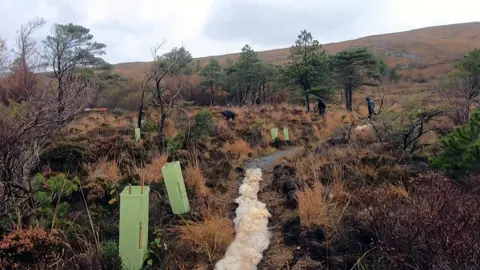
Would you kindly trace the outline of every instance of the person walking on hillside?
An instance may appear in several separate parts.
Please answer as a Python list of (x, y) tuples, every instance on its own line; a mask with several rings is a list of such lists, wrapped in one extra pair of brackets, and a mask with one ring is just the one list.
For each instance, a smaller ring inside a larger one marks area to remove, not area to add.
[(371, 99), (368, 95), (366, 98), (368, 109), (369, 119), (373, 119), (373, 116), (375, 108), (375, 104), (373, 100), (374, 99)]
[(318, 107), (319, 113), (323, 118), (327, 117), (325, 116), (326, 110), (326, 104), (323, 99), (319, 98), (318, 99)]
[(226, 111), (222, 112), (222, 116), (223, 115), (225, 116), (227, 121), (230, 119), (235, 120), (235, 116), (236, 116), (235, 112), (234, 112), (230, 110), (224, 110)]

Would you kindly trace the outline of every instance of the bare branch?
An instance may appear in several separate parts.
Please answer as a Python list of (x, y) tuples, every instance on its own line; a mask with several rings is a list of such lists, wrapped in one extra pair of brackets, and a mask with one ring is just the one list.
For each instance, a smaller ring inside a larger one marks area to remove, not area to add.
[(43, 26), (47, 22), (43, 19), (38, 17), (29, 21), (28, 23), (21, 26), (17, 33), (16, 45), (14, 51), (17, 56), (17, 58), (21, 63), (23, 68), (29, 67), (30, 71), (35, 72), (41, 67), (44, 67), (45, 65), (41, 60), (36, 40), (31, 37), (34, 32), (39, 28)]
[(173, 107), (175, 99), (180, 95), (181, 91), (184, 87), (184, 85), (175, 88), (175, 92), (167, 102), (168, 96), (163, 82), (167, 75), (171, 72), (172, 68), (178, 61), (178, 59), (171, 61), (164, 60), (158, 53), (160, 49), (165, 43), (165, 41), (152, 47), (151, 51), (153, 59), (152, 65), (146, 73), (146, 75), (140, 86), (142, 93), (142, 98), (138, 115), (140, 124), (144, 102), (144, 95), (146, 91), (150, 91), (153, 95), (153, 99), (148, 103), (151, 104), (160, 111), (160, 118), (157, 130), (157, 139), (160, 152), (163, 152), (165, 147), (165, 140), (164, 127), (167, 116)]
[(461, 125), (465, 124), (468, 120), (470, 116), (471, 110), (478, 97), (480, 94), (480, 84), (476, 83), (472, 78), (454, 78), (444, 84), (437, 87), (436, 89), (442, 98), (446, 101), (446, 105), (448, 109), (447, 116), (457, 125)]
[(9, 55), (6, 43), (6, 41), (0, 37), (0, 75), (4, 74), (8, 69), (9, 64), (8, 66)]

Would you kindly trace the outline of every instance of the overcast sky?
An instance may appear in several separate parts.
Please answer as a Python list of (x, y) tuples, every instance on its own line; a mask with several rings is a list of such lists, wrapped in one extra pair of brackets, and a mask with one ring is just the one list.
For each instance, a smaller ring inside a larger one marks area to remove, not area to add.
[(53, 23), (73, 23), (82, 25), (90, 29), (96, 40), (107, 45), (106, 60), (113, 63), (151, 60), (150, 47), (166, 39), (165, 51), (173, 47), (184, 45), (196, 57), (238, 52), (244, 44), (249, 44), (257, 51), (291, 46), (302, 29), (307, 29), (322, 43), (336, 42), (376, 34), (401, 31), (430, 26), (474, 21), (479, 20), (480, 0), (474, 0), (337, 0), (152, 0), (0, 0), (0, 36), (12, 42), (20, 25), (37, 16), (43, 17), (49, 23), (36, 34), (40, 39), (49, 32)]

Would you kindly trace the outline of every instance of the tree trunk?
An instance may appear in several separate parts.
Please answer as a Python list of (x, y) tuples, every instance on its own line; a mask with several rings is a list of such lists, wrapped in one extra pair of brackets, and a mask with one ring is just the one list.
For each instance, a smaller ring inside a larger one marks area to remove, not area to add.
[(161, 116), (158, 124), (157, 133), (157, 138), (158, 148), (160, 153), (164, 153), (165, 151), (165, 139), (164, 128), (166, 120), (166, 116), (167, 116), (164, 106), (165, 105), (161, 105), (160, 112), (161, 110)]
[(349, 107), (349, 103), (348, 98), (349, 97), (348, 92), (348, 87), (346, 84), (344, 87), (345, 103), (346, 109), (347, 111)]
[(266, 101), (266, 91), (265, 84), (263, 84), (262, 88), (263, 86), (263, 102), (265, 105)]
[(141, 128), (141, 122), (143, 114), (144, 97), (144, 93), (145, 93), (144, 89), (142, 89), (141, 99), (141, 103), (138, 114), (138, 120), (137, 127), (140, 128)]
[(307, 92), (305, 95), (305, 103), (307, 104), (305, 104), (307, 112), (310, 112), (310, 108), (309, 95)]
[(350, 88), (348, 93), (349, 95), (348, 101), (349, 99), (349, 105), (348, 110), (351, 111), (352, 111), (352, 96), (353, 92), (352, 94), (353, 91), (351, 87)]
[(214, 93), (213, 89), (213, 85), (210, 85), (210, 106), (213, 106), (213, 93)]
[(140, 128), (141, 128), (141, 124), (143, 112), (143, 101), (139, 108), (138, 114), (138, 118), (137, 127)]
[(348, 111), (352, 111), (352, 90), (350, 85), (346, 84), (345, 86), (344, 84), (345, 101), (346, 109)]
[(60, 114), (60, 118), (64, 110), (64, 106), (62, 104), (64, 92), (63, 93), (62, 79), (60, 78), (57, 79), (58, 83), (58, 92), (57, 101), (59, 106), (58, 111), (58, 113)]

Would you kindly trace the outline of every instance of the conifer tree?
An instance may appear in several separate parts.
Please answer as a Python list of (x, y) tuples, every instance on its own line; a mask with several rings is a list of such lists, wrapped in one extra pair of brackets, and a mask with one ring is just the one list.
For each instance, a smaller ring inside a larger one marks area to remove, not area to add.
[(377, 86), (377, 81), (381, 80), (383, 73), (386, 73), (387, 68), (386, 64), (377, 57), (365, 47), (361, 47), (359, 48), (347, 49), (336, 54), (333, 58), (333, 70), (336, 75), (337, 81), (344, 87), (346, 108), (348, 111), (352, 111), (353, 92), (362, 86)]
[(480, 172), (480, 108), (474, 112), (474, 113), (469, 121), (464, 125), (458, 128), (452, 133), (441, 140), (444, 147), (444, 150), (442, 154), (436, 157), (430, 158), (431, 166), (434, 168), (440, 168), (445, 169), (450, 176), (457, 178), (469, 172)]

